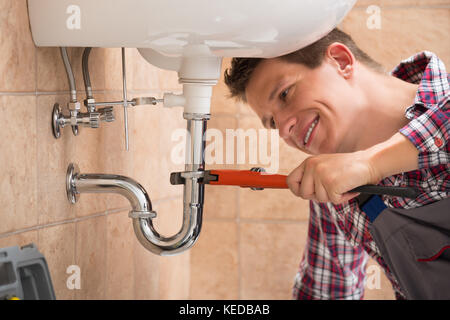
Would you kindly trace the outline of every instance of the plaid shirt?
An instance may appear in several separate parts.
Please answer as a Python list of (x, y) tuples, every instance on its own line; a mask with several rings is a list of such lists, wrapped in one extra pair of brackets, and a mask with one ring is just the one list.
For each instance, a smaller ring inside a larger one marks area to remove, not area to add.
[[(346, 204), (338, 205), (310, 201), (310, 219), (306, 249), (296, 277), (293, 292), (293, 299), (362, 299), (364, 292), (365, 269), (369, 255), (376, 260), (384, 270), (394, 289), (397, 299), (404, 298), (398, 283), (384, 262), (376, 245), (369, 232), (370, 222), (367, 217), (359, 208), (357, 202), (353, 199)], [(383, 200), (388, 207), (403, 208), (416, 208), (445, 198), (450, 195), (450, 120), (449, 86), (450, 78), (442, 62), (433, 53), (425, 51), (409, 58), (395, 68), (392, 75), (406, 81), (420, 85), (413, 104), (406, 109), (405, 116), (411, 121), (399, 131), (408, 138), (419, 150), (419, 169), (386, 178), (379, 184), (393, 186), (415, 186), (421, 193), (416, 199), (409, 199), (384, 196)]]

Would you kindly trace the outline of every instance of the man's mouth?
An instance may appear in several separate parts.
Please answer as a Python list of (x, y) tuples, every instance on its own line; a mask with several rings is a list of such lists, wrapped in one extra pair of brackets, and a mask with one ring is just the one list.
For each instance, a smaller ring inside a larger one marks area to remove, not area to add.
[(315, 128), (319, 121), (319, 117), (318, 115), (310, 125), (307, 131), (303, 141), (304, 146), (307, 146), (310, 141), (312, 134)]

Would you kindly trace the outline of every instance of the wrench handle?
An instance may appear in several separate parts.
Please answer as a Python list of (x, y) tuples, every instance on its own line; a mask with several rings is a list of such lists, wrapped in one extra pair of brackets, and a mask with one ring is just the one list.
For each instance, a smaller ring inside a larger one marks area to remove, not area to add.
[[(212, 170), (209, 172), (213, 175), (217, 175), (217, 181), (209, 181), (209, 184), (214, 185), (233, 185), (241, 187), (283, 189), (288, 188), (286, 181), (287, 176), (278, 174), (269, 174), (246, 170)], [(419, 193), (415, 188), (409, 187), (386, 186), (372, 185), (364, 185), (353, 189), (349, 192), (365, 193), (369, 194), (394, 196), (413, 199), (417, 197)]]

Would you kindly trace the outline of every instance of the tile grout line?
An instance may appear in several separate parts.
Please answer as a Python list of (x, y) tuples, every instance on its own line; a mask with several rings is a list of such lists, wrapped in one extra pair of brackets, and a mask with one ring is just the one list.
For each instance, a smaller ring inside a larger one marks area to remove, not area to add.
[(30, 92), (24, 91), (18, 91), (14, 92), (0, 92), (0, 96), (36, 96), (36, 91), (28, 91)]
[[(35, 196), (36, 198), (35, 213), (37, 225), (39, 223), (41, 214), (37, 204), (39, 200), (38, 192), (39, 188), (39, 163), (38, 154), (39, 156), (38, 147), (38, 135), (39, 131), (38, 127), (39, 123), (38, 116), (39, 115), (38, 108), (38, 100), (36, 95), (34, 96), (35, 118), (35, 157), (36, 161), (35, 163), (36, 169), (35, 180)], [(34, 79), (34, 91), (37, 92), (38, 80), (38, 65), (37, 50), (34, 50), (34, 66), (35, 70)], [(40, 238), (41, 232), (37, 231), (37, 241), (39, 247), (40, 245)]]
[[(73, 242), (74, 249), (74, 253), (73, 260), (76, 265), (78, 265), (78, 257), (77, 253), (78, 245), (77, 247), (78, 231), (78, 223), (74, 223), (74, 240), (73, 238), (74, 244)], [(75, 301), (76, 297), (77, 290), (73, 290), (72, 297)], [(70, 210), (75, 211), (75, 210), (72, 206)]]
[[(69, 96), (70, 92), (66, 90), (58, 91), (40, 91), (36, 89), (32, 91), (0, 91), (0, 96), (32, 96), (55, 95), (65, 95)], [(162, 94), (158, 91), (148, 90), (128, 90), (127, 93), (134, 95), (144, 95), (142, 94), (148, 95), (157, 96)], [(104, 90), (93, 90), (93, 94), (113, 94), (122, 93), (122, 91), (114, 89), (106, 89)], [(173, 90), (175, 89), (168, 89), (167, 91)], [(80, 94), (77, 90), (77, 95)]]
[(104, 229), (105, 235), (103, 248), (104, 252), (104, 259), (105, 259), (103, 272), (104, 282), (105, 283), (104, 288), (102, 295), (102, 299), (105, 299), (106, 296), (109, 288), (107, 279), (108, 271), (108, 238), (109, 240), (108, 233), (108, 218), (109, 214), (107, 209), (104, 220)]
[[(241, 218), (240, 217), (239, 222), (246, 223), (250, 223), (271, 224), (286, 224), (301, 225), (308, 222), (308, 220), (306, 219), (299, 220), (279, 219), (275, 219), (253, 218)], [(212, 217), (214, 218), (205, 218), (204, 221), (215, 222), (229, 222), (236, 221), (236, 219), (234, 218), (222, 218), (218, 217), (216, 218)]]
[[(38, 145), (38, 112), (37, 99), (35, 96), (34, 103), (35, 113), (34, 111), (35, 119), (35, 148), (34, 152), (35, 154), (35, 159), (36, 159), (34, 164), (36, 169), (35, 178), (35, 184), (34, 189), (36, 200), (35, 207), (35, 211), (36, 223), (39, 223), (40, 214), (40, 210), (37, 209), (38, 198), (38, 185), (39, 177)], [(38, 69), (37, 62), (37, 50), (34, 50), (34, 66), (35, 70), (34, 77), (34, 91), (38, 90), (37, 89)], [(38, 247), (40, 244), (39, 240), (40, 232), (37, 232), (37, 239)]]
[(13, 231), (0, 234), (0, 239), (19, 234), (32, 231), (39, 230), (47, 228), (66, 224), (75, 223), (95, 218), (112, 214), (116, 214), (122, 212), (126, 210), (125, 208), (117, 208), (119, 209), (114, 209), (110, 211), (108, 210), (90, 215), (82, 217), (76, 217), (71, 219), (60, 221), (47, 223), (43, 224), (39, 224), (34, 226)]
[[(130, 150), (130, 160), (131, 162), (130, 167), (130, 171), (134, 176), (135, 168), (135, 156), (136, 148), (134, 147), (136, 142), (135, 136), (133, 128), (137, 128), (136, 127), (136, 117), (134, 113), (133, 112), (130, 116), (132, 117), (132, 126), (134, 127), (130, 130), (131, 134), (131, 138), (133, 142), (134, 140), (134, 145), (131, 145)], [(132, 257), (133, 257), (132, 276), (132, 299), (136, 299), (136, 278), (135, 265), (136, 261), (135, 248), (135, 243), (133, 240), (131, 243)], [(135, 241), (136, 236), (134, 235), (133, 236)], [(133, 227), (132, 229), (133, 234), (134, 232)]]
[(36, 45), (35, 47), (34, 59), (35, 67), (35, 86), (34, 90), (36, 96), (37, 95), (38, 87), (38, 51)]

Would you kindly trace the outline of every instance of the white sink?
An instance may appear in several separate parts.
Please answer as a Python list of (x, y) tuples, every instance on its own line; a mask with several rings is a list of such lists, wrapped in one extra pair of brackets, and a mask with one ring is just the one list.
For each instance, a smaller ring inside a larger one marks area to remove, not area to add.
[(352, 7), (357, 0), (28, 0), (29, 14), (33, 38), (36, 46), (97, 47), (122, 47), (151, 48), (165, 55), (182, 55), (184, 46), (202, 44), (208, 46), (214, 55), (224, 57), (252, 56), (257, 57), (273, 57), (293, 51), (314, 42), (337, 25)]

